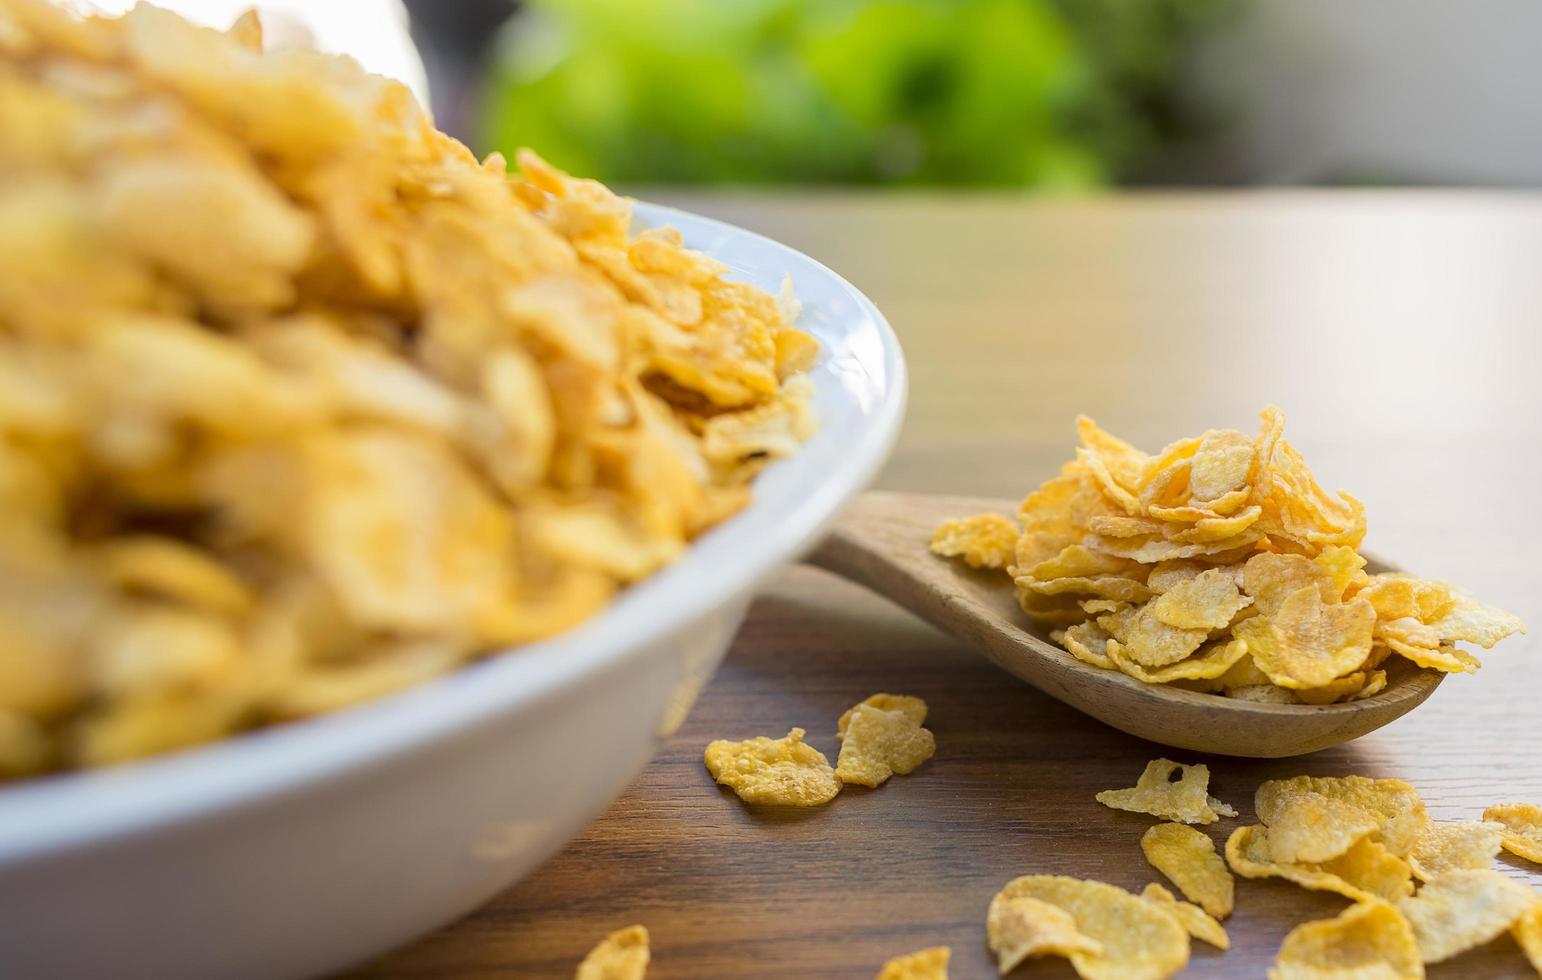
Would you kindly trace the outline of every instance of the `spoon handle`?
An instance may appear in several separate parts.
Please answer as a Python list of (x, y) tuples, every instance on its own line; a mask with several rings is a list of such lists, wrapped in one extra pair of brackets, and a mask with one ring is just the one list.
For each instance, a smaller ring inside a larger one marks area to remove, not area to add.
[[(1014, 503), (998, 499), (881, 492), (870, 492), (858, 497), (806, 561), (865, 587), (985, 653), (991, 659), (1016, 673), (1026, 636), (1010, 617), (1017, 611), (1010, 598), (1002, 609), (1002, 596), (1010, 596), (1010, 586), (1001, 570), (974, 570), (931, 554), (927, 546), (936, 525), (947, 518), (987, 512), (1012, 513)], [(1042, 687), (1039, 678), (1029, 678)]]

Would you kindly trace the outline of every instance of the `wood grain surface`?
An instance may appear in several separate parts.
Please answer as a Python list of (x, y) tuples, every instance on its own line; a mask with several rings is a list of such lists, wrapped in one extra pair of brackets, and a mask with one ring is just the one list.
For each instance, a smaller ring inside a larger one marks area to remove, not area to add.
[[(1410, 192), (1169, 195), (1044, 202), (1007, 197), (759, 196), (673, 198), (671, 202), (761, 231), (820, 258), (873, 296), (902, 336), (913, 375), (907, 431), (880, 485), (891, 489), (1013, 497), (1045, 478), (1071, 453), (1073, 416), (1082, 411), (1148, 450), (1212, 426), (1252, 427), (1258, 408), (1275, 401), (1290, 415), (1287, 431), (1326, 484), (1356, 492), (1370, 512), (1369, 549), (1421, 574), (1452, 579), (1542, 628), (1542, 196)], [(565, 977), (604, 933), (640, 921), (653, 932), (653, 978), (872, 977), (886, 958), (937, 943), (952, 946), (954, 979), (995, 976), (984, 942), (984, 912), (995, 890), (1019, 873), (1055, 873), (1097, 878), (1136, 890), (1162, 876), (1143, 861), (1138, 837), (1154, 820), (1096, 805), (1096, 791), (1129, 785), (1159, 748), (1108, 728), (1050, 699), (892, 605), (822, 571), (790, 568), (765, 590), (723, 666), (684, 725), (612, 808), (544, 868), (476, 913), (360, 971), (370, 977)], [(1178, 754), (1213, 767), (1212, 791), (1242, 812), (1207, 829), (1217, 841), (1252, 814), (1252, 791), (1262, 779), (1304, 773), (1397, 776), (1415, 784), (1436, 819), (1474, 819), (1490, 802), (1542, 799), (1542, 654), (1536, 634), (1504, 642), (1476, 675), (1452, 677), (1409, 716), (1350, 744), (1297, 759), (1249, 761)], [(752, 810), (712, 784), (700, 760), (707, 740), (808, 729), (810, 742), (834, 756), (836, 717), (876, 690), (918, 695), (929, 701), (938, 754), (918, 770), (872, 791), (851, 787), (821, 810)], [(1345, 902), (1276, 881), (1240, 881), (1228, 954), (1197, 943), (1186, 977), (1262, 977), (1293, 924), (1335, 913)], [(1429, 970), (1434, 978), (1531, 976), (1509, 936)], [(1498, 867), (1519, 880), (1542, 886), (1542, 868), (1502, 855)], [(1073, 977), (1063, 960), (1026, 964), (1013, 978)]]

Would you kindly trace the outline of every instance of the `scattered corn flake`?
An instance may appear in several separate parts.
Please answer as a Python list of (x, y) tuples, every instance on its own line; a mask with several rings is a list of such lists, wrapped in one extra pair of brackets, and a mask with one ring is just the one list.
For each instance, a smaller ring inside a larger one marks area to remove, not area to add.
[(1096, 796), (1097, 801), (1113, 809), (1149, 814), (1168, 820), (1190, 824), (1207, 824), (1215, 822), (1222, 816), (1235, 817), (1237, 812), (1233, 808), (1208, 795), (1209, 768), (1204, 764), (1184, 765), (1162, 758), (1148, 762), (1135, 787), (1124, 789), (1101, 791)]
[(763, 736), (737, 742), (721, 740), (712, 741), (705, 750), (705, 762), (710, 774), (721, 784), (730, 787), (747, 803), (759, 805), (814, 806), (826, 803), (838, 794), (841, 784), (824, 755), (804, 742), (805, 730), (794, 727), (787, 736), (775, 740)]
[(1139, 896), (1144, 900), (1150, 902), (1174, 917), (1193, 938), (1199, 939), (1223, 951), (1229, 949), (1229, 938), (1220, 922), (1199, 906), (1176, 899), (1167, 889), (1156, 883), (1149, 883)]
[(1188, 899), (1196, 903), (1210, 915), (1222, 920), (1231, 913), (1234, 903), (1234, 879), (1209, 836), (1183, 824), (1166, 823), (1151, 826), (1142, 837), (1141, 846), (1148, 861), (1171, 880)]
[(574, 980), (641, 980), (645, 977), (650, 959), (649, 934), (646, 928), (640, 925), (634, 925), (612, 933), (593, 948), (577, 968)]
[(931, 947), (920, 951), (891, 959), (883, 967), (877, 976), (877, 980), (947, 980), (951, 951), (949, 947)]
[(843, 712), (837, 723), (837, 736), (843, 736), (858, 708), (874, 707), (884, 711), (898, 712), (917, 725), (924, 723), (928, 713), (928, 708), (924, 700), (914, 696), (877, 693), (867, 698)]
[(1419, 880), (1427, 882), (1449, 871), (1489, 868), (1501, 848), (1504, 825), (1490, 820), (1457, 822), (1431, 822), (1417, 840), (1408, 858), (1413, 873)]
[(844, 712), (838, 723), (838, 734), (842, 742), (834, 775), (843, 782), (878, 787), (894, 773), (908, 774), (935, 753), (935, 740), (931, 731), (921, 727), (928, 711), (924, 701), (915, 697), (877, 694)]
[(1534, 904), (1520, 916), (1512, 927), (1512, 935), (1529, 960), (1533, 969), (1542, 977), (1542, 902)]
[(1440, 962), (1488, 942), (1507, 930), (1539, 899), (1530, 888), (1493, 869), (1470, 869), (1446, 872), (1424, 885), (1415, 896), (1401, 900), (1399, 908), (1412, 926), (1424, 963)]
[(1008, 898), (998, 894), (990, 905), (987, 922), (987, 937), (989, 948), (996, 954), (999, 972), (1004, 976), (1029, 957), (1052, 955), (1066, 957), (1078, 952), (1096, 955), (1103, 952), (1102, 944), (1081, 933), (1072, 914), (1048, 902), (1026, 897)]
[(1253, 598), (1240, 593), (1233, 575), (1222, 569), (1210, 568), (1185, 582), (1173, 586), (1150, 603), (1155, 618), (1164, 625), (1180, 629), (1216, 629), (1228, 626), (1237, 612), (1253, 603)]
[(1269, 980), (1422, 980), (1425, 974), (1412, 930), (1402, 914), (1387, 902), (1370, 900), (1355, 903), (1333, 919), (1311, 921), (1295, 927), (1284, 939), (1274, 967), (1269, 971)]
[(1321, 863), (1343, 855), (1358, 840), (1379, 829), (1382, 821), (1376, 813), (1315, 792), (1305, 792), (1288, 797), (1272, 812), (1268, 825), (1269, 855), (1272, 860), (1285, 863)]
[(1003, 515), (988, 513), (969, 517), (949, 519), (941, 523), (934, 532), (930, 547), (933, 553), (946, 557), (961, 557), (969, 565), (976, 568), (1004, 569), (1013, 563), (1019, 529), (1014, 521)]
[(1069, 956), (1073, 967), (1084, 980), (1162, 980), (1177, 973), (1187, 964), (1189, 953), (1188, 934), (1175, 917), (1123, 889), (1103, 883), (1060, 876), (1024, 876), (1008, 882), (998, 895), (997, 902), (1027, 897), (1056, 906), (1073, 916), (1077, 930), (1100, 945), (1102, 952), (1072, 951)]
[(1542, 864), (1542, 806), (1529, 803), (1495, 804), (1484, 810), (1483, 820), (1497, 822), (1503, 825), (1502, 842), (1504, 849), (1531, 862)]
[(1373, 779), (1350, 774), (1342, 777), (1323, 777), (1303, 776), (1263, 782), (1255, 792), (1255, 810), (1261, 822), (1270, 827), (1278, 820), (1282, 809), (1292, 798), (1308, 793), (1318, 794), (1378, 815), (1382, 824), (1375, 833), (1391, 852), (1399, 856), (1409, 854), (1429, 823), (1427, 813), (1416, 789), (1405, 781), (1394, 779)]
[(1372, 897), (1394, 902), (1412, 893), (1413, 888), (1410, 869), (1406, 863), (1378, 842), (1362, 838), (1337, 858), (1318, 864), (1292, 864), (1271, 860), (1267, 828), (1259, 826), (1244, 826), (1233, 832), (1225, 847), (1227, 860), (1233, 871), (1245, 878), (1281, 877), (1311, 890), (1335, 892), (1358, 902)]

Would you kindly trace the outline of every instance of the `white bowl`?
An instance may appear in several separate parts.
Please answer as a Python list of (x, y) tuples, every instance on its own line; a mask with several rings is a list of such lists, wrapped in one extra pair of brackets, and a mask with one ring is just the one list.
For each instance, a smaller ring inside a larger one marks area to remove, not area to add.
[(680, 723), (731, 641), (758, 583), (811, 546), (844, 504), (872, 480), (893, 446), (904, 410), (905, 368), (895, 336), (871, 302), (818, 262), (760, 236), (670, 209), (640, 204), (637, 224), (677, 226), (688, 244), (728, 264), (738, 277), (774, 292), (789, 272), (804, 306), (800, 325), (817, 336), (823, 349), (814, 373), (820, 432), (794, 457), (770, 467), (757, 482), (752, 506), (693, 545), (677, 563), (630, 590), (606, 612), (556, 638), (474, 664), (441, 679), (368, 705), (138, 764), (27, 781), (0, 791), (0, 977), (290, 978), (336, 970), (391, 948), (465, 913), (533, 869), (600, 812)]

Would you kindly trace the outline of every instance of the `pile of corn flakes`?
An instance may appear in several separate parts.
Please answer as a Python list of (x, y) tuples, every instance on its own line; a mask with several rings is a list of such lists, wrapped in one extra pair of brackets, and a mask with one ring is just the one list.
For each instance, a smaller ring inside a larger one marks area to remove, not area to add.
[(727, 279), (725, 267), (685, 248), (672, 230), (629, 234), (630, 203), (522, 152), (516, 176), (496, 154), (482, 162), (435, 128), (403, 86), (312, 50), (263, 51), (261, 24), (250, 14), (222, 34), (145, 4), (120, 19), (77, 19), (43, 0), (0, 0), (0, 777), (125, 760), (217, 738), (248, 727), (332, 710), (436, 676), (478, 655), (554, 634), (604, 607), (618, 589), (672, 561), (694, 536), (745, 506), (755, 471), (809, 436), (812, 337), (794, 328), (793, 302)]
[(1144, 681), (1269, 703), (1325, 704), (1370, 697), (1386, 687), (1389, 656), (1443, 672), (1469, 672), (1480, 666), (1477, 657), (1455, 645), (1459, 640), (1487, 648), (1524, 627), (1517, 617), (1477, 601), (1455, 586), (1399, 573), (1367, 574), (1359, 547), (1367, 529), (1364, 508), (1352, 496), (1323, 491), (1296, 449), (1283, 437), (1284, 415), (1270, 406), (1256, 438), (1234, 430), (1215, 430), (1173, 443), (1152, 457), (1102, 430), (1088, 417), (1077, 420), (1082, 446), (1056, 477), (1022, 500), (1017, 522), (995, 513), (948, 521), (936, 530), (932, 551), (1012, 575), (1021, 609), (1078, 660)]

